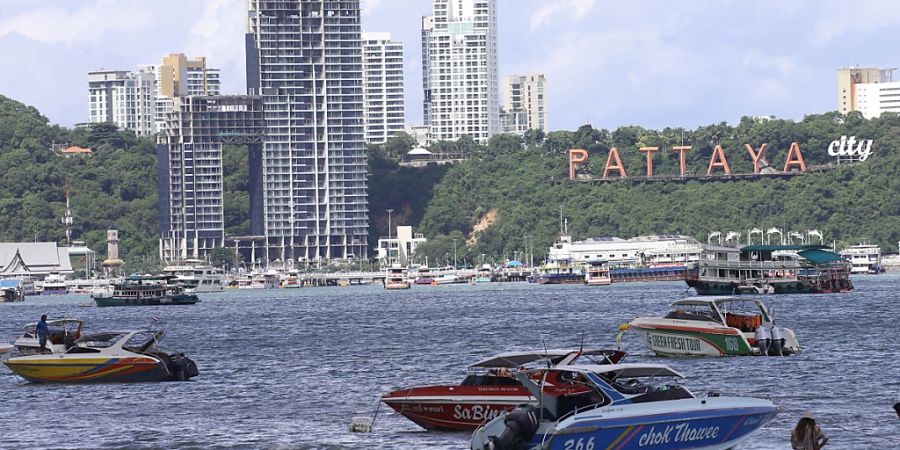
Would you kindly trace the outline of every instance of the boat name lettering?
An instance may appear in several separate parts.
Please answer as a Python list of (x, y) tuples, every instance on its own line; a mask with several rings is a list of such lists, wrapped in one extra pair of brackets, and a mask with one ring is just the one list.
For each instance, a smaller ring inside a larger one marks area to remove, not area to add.
[(469, 406), (457, 405), (454, 408), (453, 418), (456, 419), (472, 420), (481, 422), (494, 419), (501, 414), (504, 410), (492, 408), (490, 405), (473, 405)]
[(688, 338), (680, 336), (668, 336), (664, 335), (648, 334), (648, 343), (651, 347), (655, 347), (672, 350), (684, 350), (697, 352), (701, 351), (701, 344), (698, 338)]
[(591, 437), (586, 440), (583, 438), (565, 440), (564, 444), (564, 450), (595, 450), (595, 437)]
[(720, 427), (691, 427), (689, 423), (683, 423), (676, 425), (672, 425), (666, 426), (664, 430), (658, 431), (653, 427), (648, 431), (642, 434), (638, 442), (639, 447), (652, 446), (673, 442), (677, 443), (688, 442), (711, 439), (716, 439), (720, 431)]

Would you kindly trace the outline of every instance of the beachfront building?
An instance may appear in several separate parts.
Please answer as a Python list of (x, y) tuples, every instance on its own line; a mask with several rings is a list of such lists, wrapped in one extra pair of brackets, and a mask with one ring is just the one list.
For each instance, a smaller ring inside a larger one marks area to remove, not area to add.
[(365, 139), (367, 143), (376, 144), (384, 143), (388, 138), (403, 130), (405, 125), (404, 78), (404, 67), (403, 62), (404, 54), (402, 42), (390, 40), (390, 33), (371, 33), (362, 33), (362, 48), (363, 52)]
[(433, 0), (433, 13), (430, 31), (425, 32), (427, 20), (423, 20), (423, 41), (427, 34), (428, 55), (427, 66), (428, 81), (425, 86), (426, 104), (430, 109), (425, 121), (431, 128), (432, 141), (453, 141), (464, 135), (469, 135), (478, 142), (485, 143), (493, 134), (501, 133), (498, 64), (496, 0)]
[(407, 268), (411, 264), (417, 247), (428, 240), (420, 233), (413, 233), (412, 226), (398, 226), (395, 233), (390, 237), (383, 237), (378, 240), (377, 251), (377, 259), (381, 265), (389, 267), (393, 264), (399, 264)]

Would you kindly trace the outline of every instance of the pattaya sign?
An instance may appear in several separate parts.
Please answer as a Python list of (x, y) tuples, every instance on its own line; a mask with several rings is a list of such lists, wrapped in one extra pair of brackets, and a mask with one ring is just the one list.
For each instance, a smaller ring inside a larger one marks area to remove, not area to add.
[[(733, 175), (722, 145), (716, 145), (711, 156), (706, 176), (712, 176), (715, 171), (719, 170), (726, 175)], [(793, 170), (806, 171), (807, 167), (799, 144), (795, 142), (791, 144), (783, 169), (784, 174)], [(607, 178), (613, 172), (623, 178), (628, 175), (617, 148), (613, 147), (609, 152), (603, 174), (603, 178)], [(577, 168), (588, 161), (589, 153), (583, 149), (570, 149), (569, 154), (569, 169), (570, 179), (576, 179)], [(745, 144), (745, 148), (754, 164), (754, 174), (760, 174), (768, 144), (763, 144), (757, 149), (749, 144)], [(654, 177), (654, 164), (653, 155), (660, 150), (660, 147), (642, 147), (638, 150), (646, 154), (646, 177)], [(686, 158), (687, 152), (691, 150), (693, 146), (673, 146), (672, 151), (679, 153), (680, 173), (683, 178), (687, 175)], [(839, 143), (841, 151), (851, 151), (846, 149), (844, 144)], [(866, 152), (870, 151), (867, 147)], [(858, 152), (855, 148), (853, 151)]]
[(835, 140), (830, 143), (828, 149), (828, 155), (839, 157), (839, 160), (854, 161), (866, 161), (872, 152), (873, 139), (865, 140), (860, 139), (857, 143), (855, 136), (850, 136), (848, 140), (847, 135), (842, 135), (840, 140)]

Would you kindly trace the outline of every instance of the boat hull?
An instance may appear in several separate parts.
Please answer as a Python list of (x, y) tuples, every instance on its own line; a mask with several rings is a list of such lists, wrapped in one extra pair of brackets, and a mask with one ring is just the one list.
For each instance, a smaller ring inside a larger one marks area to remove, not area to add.
[(686, 281), (688, 286), (694, 288), (698, 295), (706, 295), (715, 296), (748, 294), (752, 295), (761, 294), (801, 294), (824, 293), (834, 293), (847, 292), (851, 290), (853, 285), (848, 283), (842, 287), (838, 284), (837, 286), (829, 286), (825, 289), (817, 287), (807, 280), (784, 282), (772, 281), (767, 284), (773, 288), (774, 292), (761, 292), (751, 289), (740, 289), (737, 283), (722, 281), (711, 281), (699, 279), (688, 279)]
[(169, 305), (192, 305), (199, 302), (197, 295), (183, 294), (179, 295), (163, 297), (141, 298), (126, 298), (99, 296), (93, 298), (98, 307), (125, 306), (146, 306)]
[(584, 284), (584, 275), (538, 275), (535, 280), (539, 284)]
[(160, 381), (171, 377), (163, 363), (156, 359), (147, 357), (133, 358), (96, 358), (62, 359), (58, 355), (54, 358), (35, 359), (35, 357), (13, 358), (4, 362), (9, 367), (11, 371), (30, 382), (37, 383), (103, 383)]
[[(759, 351), (755, 348), (756, 342), (750, 339), (738, 329), (710, 323), (695, 323), (679, 320), (656, 318), (638, 318), (631, 322), (631, 329), (636, 332), (652, 351), (661, 356), (737, 356), (758, 355)], [(800, 346), (795, 334), (792, 330), (784, 328), (785, 342), (783, 354), (787, 355), (801, 352)]]
[(430, 386), (393, 391), (383, 396), (382, 401), (400, 414), (427, 430), (456, 431), (473, 431), (486, 422), (518, 406), (534, 400), (523, 386)]
[(384, 289), (396, 290), (405, 289), (410, 289), (411, 285), (408, 283), (399, 283), (393, 282), (395, 283), (387, 283), (384, 285)]

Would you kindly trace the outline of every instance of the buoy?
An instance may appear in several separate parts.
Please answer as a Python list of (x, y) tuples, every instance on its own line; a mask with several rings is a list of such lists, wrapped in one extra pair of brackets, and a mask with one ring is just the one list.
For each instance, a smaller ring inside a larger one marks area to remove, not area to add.
[(618, 328), (620, 332), (621, 331), (626, 331), (630, 329), (631, 327), (632, 326), (628, 323), (622, 323), (624, 324), (620, 324)]
[(369, 417), (363, 416), (355, 416), (357, 417), (352, 417), (350, 427), (350, 432), (372, 432), (372, 421)]

